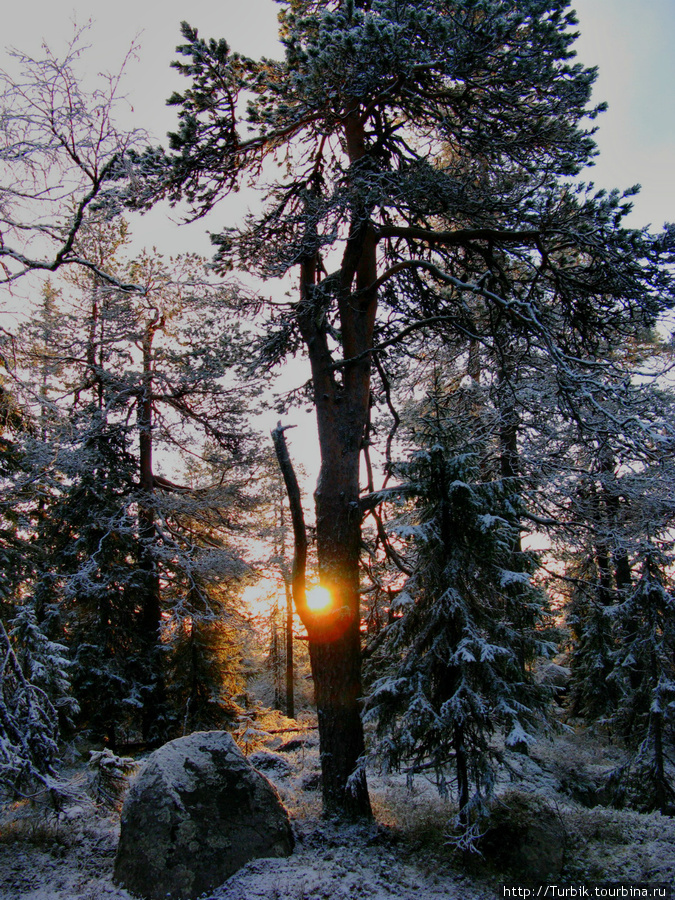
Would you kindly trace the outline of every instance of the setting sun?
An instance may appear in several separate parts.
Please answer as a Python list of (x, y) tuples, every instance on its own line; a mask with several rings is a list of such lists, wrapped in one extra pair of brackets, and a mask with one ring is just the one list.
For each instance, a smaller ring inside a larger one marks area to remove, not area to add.
[(327, 588), (320, 586), (316, 586), (308, 591), (306, 597), (308, 608), (314, 612), (319, 612), (327, 609), (331, 602), (331, 595)]

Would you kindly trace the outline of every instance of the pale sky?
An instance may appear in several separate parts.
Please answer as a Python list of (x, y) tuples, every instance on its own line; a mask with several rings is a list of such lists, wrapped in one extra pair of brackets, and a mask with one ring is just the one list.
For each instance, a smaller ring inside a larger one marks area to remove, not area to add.
[(632, 223), (639, 226), (650, 223), (659, 230), (665, 221), (675, 221), (675, 52), (675, 0), (576, 0), (580, 37), (576, 47), (580, 61), (589, 66), (599, 65), (599, 75), (594, 92), (594, 100), (609, 102), (609, 110), (598, 119), (599, 131), (596, 137), (600, 150), (600, 158), (588, 178), (605, 187), (628, 187), (636, 183), (642, 184), (641, 194), (636, 200)]

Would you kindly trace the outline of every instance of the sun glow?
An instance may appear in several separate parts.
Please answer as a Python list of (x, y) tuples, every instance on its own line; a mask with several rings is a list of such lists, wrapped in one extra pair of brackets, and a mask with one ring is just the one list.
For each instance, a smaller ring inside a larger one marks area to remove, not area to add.
[(328, 589), (322, 586), (317, 586), (307, 591), (306, 599), (308, 608), (313, 612), (319, 612), (324, 611), (330, 606), (332, 598)]

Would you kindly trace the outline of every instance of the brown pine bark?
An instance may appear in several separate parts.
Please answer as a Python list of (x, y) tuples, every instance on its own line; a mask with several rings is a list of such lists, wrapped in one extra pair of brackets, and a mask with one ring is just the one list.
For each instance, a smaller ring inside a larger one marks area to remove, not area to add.
[(289, 584), (285, 580), (286, 602), (286, 689), (285, 695), (286, 703), (286, 714), (288, 718), (295, 718), (294, 685), (294, 658), (293, 635), (293, 613), (292, 596)]
[[(360, 715), (361, 675), (359, 568), (361, 517), (359, 506), (359, 460), (367, 424), (370, 399), (371, 354), (377, 304), (377, 240), (369, 221), (371, 210), (357, 204), (351, 211), (350, 228), (335, 288), (326, 296), (318, 292), (322, 269), (319, 253), (310, 251), (301, 263), (300, 300), (296, 308), (298, 325), (309, 356), (318, 429), (321, 465), (315, 500), (318, 567), (321, 584), (329, 589), (333, 598), (330, 612), (315, 614), (308, 610), (305, 600), (304, 569), (306, 557), (306, 540), (294, 475), (289, 474), (290, 461), (281, 465), (288, 490), (296, 542), (293, 587), (295, 605), (307, 631), (319, 724), (324, 808), (326, 813), (368, 818), (372, 816), (365, 774), (360, 761), (366, 747)], [(350, 165), (359, 162), (367, 152), (364, 125), (357, 109), (344, 113), (344, 138)], [(322, 305), (337, 299), (342, 360), (333, 360)], [(306, 245), (318, 245), (309, 225)], [(302, 557), (301, 578), (297, 562)], [(275, 438), (278, 457), (281, 443)]]
[[(331, 591), (333, 607), (328, 621), (308, 622), (309, 646), (318, 716), (322, 766), (324, 806), (327, 812), (341, 812), (353, 817), (371, 815), (365, 773), (358, 763), (365, 749), (359, 704), (362, 692), (361, 671), (359, 574), (360, 516), (358, 502), (358, 444), (350, 454), (342, 444), (341, 448), (330, 447), (331, 452), (324, 454), (321, 476), (315, 496), (317, 520), (317, 548), (320, 582)], [(356, 443), (357, 433), (352, 431), (351, 442)]]
[(141, 628), (153, 681), (150, 691), (145, 699), (142, 716), (142, 734), (145, 741), (151, 740), (164, 692), (163, 681), (153, 658), (159, 645), (161, 621), (161, 599), (159, 575), (153, 553), (153, 545), (156, 539), (155, 511), (153, 505), (154, 482), (153, 461), (153, 386), (152, 349), (154, 334), (163, 323), (159, 311), (155, 310), (155, 317), (146, 324), (142, 341), (143, 363), (143, 377), (141, 393), (138, 399), (139, 459), (139, 479), (142, 499), (139, 505), (139, 537), (142, 545), (141, 556), (141, 568), (144, 573), (141, 602)]
[[(331, 591), (332, 603), (329, 611), (316, 613), (308, 609), (305, 594), (306, 537), (298, 487), (283, 439), (283, 428), (275, 431), (275, 445), (288, 491), (296, 541), (292, 583), (296, 608), (308, 632), (310, 656), (319, 724), (324, 810), (328, 814), (344, 814), (352, 818), (372, 816), (365, 774), (359, 762), (365, 748), (360, 712), (361, 668), (359, 589), (359, 563), (360, 519), (358, 499), (358, 475), (359, 445), (355, 438), (357, 432), (351, 429), (339, 429), (339, 434), (356, 446), (353, 452), (344, 454), (339, 450), (345, 443), (323, 442), (322, 447), (322, 469), (315, 497), (317, 516), (317, 546), (320, 582)], [(336, 439), (329, 415), (323, 421), (324, 435)], [(334, 412), (334, 405), (323, 402), (326, 413)]]

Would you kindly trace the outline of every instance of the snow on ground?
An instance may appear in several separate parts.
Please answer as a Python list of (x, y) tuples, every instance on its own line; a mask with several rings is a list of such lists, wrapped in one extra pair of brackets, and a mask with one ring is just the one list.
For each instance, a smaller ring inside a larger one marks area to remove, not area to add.
[(112, 871), (119, 831), (117, 816), (107, 815), (86, 801), (69, 810), (67, 818), (59, 822), (41, 817), (36, 821), (20, 818), (0, 831), (0, 899), (5, 900), (117, 900), (132, 900), (130, 894), (112, 884)]
[(395, 847), (375, 829), (360, 829), (356, 827), (337, 828), (330, 825), (319, 825), (302, 834), (293, 855), (288, 860), (260, 860), (250, 863), (229, 879), (223, 887), (208, 895), (209, 900), (403, 900), (440, 900), (452, 898), (459, 900), (479, 900), (495, 896), (488, 885), (480, 886), (451, 871), (433, 871), (433, 867), (410, 863), (401, 858)]
[[(470, 875), (444, 844), (443, 831), (452, 814), (452, 806), (438, 797), (430, 784), (420, 778), (410, 791), (402, 777), (369, 774), (376, 826), (341, 826), (321, 818), (316, 732), (309, 731), (297, 736), (294, 750), (281, 747), (286, 736), (273, 735), (265, 745), (251, 748), (254, 763), (275, 783), (292, 818), (297, 849), (289, 859), (255, 860), (203, 900), (374, 900), (484, 900), (497, 896), (496, 886), (506, 879), (497, 871), (473, 866)], [(512, 756), (512, 773), (501, 786), (536, 796), (557, 810), (566, 831), (563, 881), (675, 881), (675, 821), (657, 814), (645, 815), (626, 810), (586, 809), (560, 791), (566, 778), (594, 776), (621, 762), (621, 750), (579, 730), (539, 744), (529, 757)], [(0, 824), (0, 900), (134, 900), (129, 893), (111, 883), (118, 832), (118, 815), (100, 809), (80, 791), (59, 821), (15, 807), (6, 812)]]

